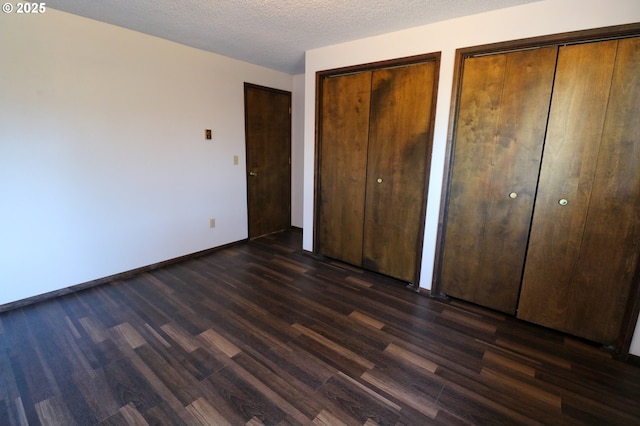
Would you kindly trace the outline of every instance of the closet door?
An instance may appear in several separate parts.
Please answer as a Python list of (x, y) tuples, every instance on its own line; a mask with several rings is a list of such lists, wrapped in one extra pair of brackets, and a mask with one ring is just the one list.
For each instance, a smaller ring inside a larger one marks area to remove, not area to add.
[(318, 253), (356, 265), (361, 265), (362, 259), (363, 224), (364, 216), (369, 120), (371, 81), (371, 71), (332, 77), (323, 79), (322, 96), (322, 105), (319, 177), (319, 215), (316, 234)]
[(627, 39), (561, 47), (545, 149), (518, 314), (520, 318), (602, 343), (613, 344), (619, 335), (640, 252), (640, 38)]
[(432, 107), (435, 93), (436, 62), (418, 64), (373, 71), (372, 84), (367, 180), (366, 189), (363, 252), (363, 267), (410, 282), (415, 282), (421, 257), (424, 214), (426, 199), (427, 178), (430, 164)]
[(462, 86), (456, 123), (452, 171), (448, 199), (445, 236), (439, 287), (445, 294), (514, 315), (516, 309), (526, 250), (553, 82), (557, 53), (557, 46), (538, 49), (468, 58), (464, 62)]

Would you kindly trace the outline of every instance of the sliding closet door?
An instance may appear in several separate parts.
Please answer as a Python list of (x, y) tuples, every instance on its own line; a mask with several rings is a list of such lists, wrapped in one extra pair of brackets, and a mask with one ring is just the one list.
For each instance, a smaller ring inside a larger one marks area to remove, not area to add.
[(356, 74), (342, 75), (323, 79), (322, 96), (322, 115), (320, 125), (321, 145), (319, 172), (319, 216), (317, 228), (318, 252), (324, 255), (356, 265), (361, 265), (366, 181), (371, 81), (371, 72), (361, 72)]
[(520, 318), (606, 344), (613, 344), (620, 332), (630, 291), (638, 265), (640, 243), (640, 38), (561, 47), (544, 157), (518, 314)]
[(556, 46), (540, 49), (490, 55), (465, 59), (454, 144), (453, 164), (447, 210), (445, 238), (439, 289), (445, 294), (508, 313), (514, 314), (516, 309), (526, 250), (553, 82), (557, 51)]
[(423, 63), (373, 71), (370, 121), (367, 188), (366, 194), (363, 249), (363, 267), (410, 282), (415, 282), (421, 257), (424, 213), (428, 172), (430, 163), (432, 109), (435, 93), (436, 62)]

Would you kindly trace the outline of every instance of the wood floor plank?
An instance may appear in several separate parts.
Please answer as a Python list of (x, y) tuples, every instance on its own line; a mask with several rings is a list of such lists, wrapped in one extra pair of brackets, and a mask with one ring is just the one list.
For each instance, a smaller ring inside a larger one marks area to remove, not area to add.
[(562, 408), (562, 399), (560, 395), (553, 394), (514, 378), (490, 369), (491, 368), (484, 368), (481, 373), (481, 375), (488, 378), (499, 385), (522, 395), (522, 399), (534, 399), (549, 405), (549, 406), (559, 410)]
[(309, 337), (327, 348), (367, 369), (371, 369), (375, 367), (374, 363), (351, 351), (338, 344), (318, 333), (308, 328), (296, 323), (291, 327)]
[(135, 426), (148, 426), (148, 423), (132, 403), (130, 403), (121, 408), (120, 411), (124, 420), (125, 420), (128, 425)]
[(145, 345), (136, 350), (136, 356), (131, 357), (133, 363), (141, 372), (146, 379), (161, 397), (163, 401), (169, 404), (174, 410), (179, 411), (178, 406), (185, 406), (192, 402), (200, 396), (196, 386), (198, 382), (192, 374), (188, 374), (182, 369), (178, 369), (165, 360), (149, 345)]
[[(239, 361), (237, 361), (230, 366), (229, 370), (232, 370), (235, 375), (245, 383), (253, 388), (263, 397), (280, 410), (283, 410), (286, 416), (293, 419), (301, 424), (309, 423), (309, 418), (286, 398), (282, 396), (277, 387), (271, 388), (272, 384), (275, 380), (264, 381), (257, 375), (252, 373), (243, 367)], [(238, 358), (242, 358), (241, 354)]]
[(188, 333), (179, 326), (175, 324), (166, 324), (160, 327), (170, 338), (187, 352), (190, 353), (196, 351), (200, 346), (194, 340), (193, 336)]
[(301, 334), (295, 341), (295, 345), (315, 358), (335, 369), (346, 373), (353, 377), (359, 377), (363, 372), (369, 370), (360, 363), (359, 363), (344, 356), (340, 353), (321, 343), (305, 334)]
[(184, 407), (181, 409), (179, 414), (165, 402), (164, 402), (146, 411), (144, 416), (145, 420), (151, 425), (191, 426), (199, 424), (194, 416)]
[(185, 351), (181, 347), (173, 346), (167, 349), (167, 358), (177, 366), (179, 366), (180, 370), (194, 377), (200, 382), (225, 367), (224, 363), (212, 356), (212, 354), (204, 349), (199, 348), (190, 353)]
[(474, 315), (469, 313), (464, 314), (459, 312), (455, 310), (445, 309), (440, 316), (440, 317), (444, 319), (462, 324), (469, 327), (474, 328), (481, 331), (489, 334), (493, 334), (497, 331), (497, 327), (486, 322)]
[(108, 339), (107, 332), (105, 328), (97, 321), (89, 317), (84, 317), (79, 319), (80, 323), (86, 332), (94, 343), (100, 343)]
[(187, 406), (187, 409), (201, 425), (208, 426), (220, 426), (231, 425), (225, 417), (212, 406), (203, 398), (199, 398)]
[(149, 358), (143, 357), (142, 353), (153, 356), (154, 351), (146, 345), (138, 349), (131, 359), (134, 365), (141, 373), (153, 389), (162, 399), (160, 403), (145, 412), (145, 418), (152, 419), (159, 417), (168, 418), (173, 420), (160, 424), (193, 424), (195, 420), (192, 414), (186, 410), (185, 406), (191, 403), (201, 395), (198, 391), (199, 383), (191, 376), (178, 373), (170, 364), (159, 362), (156, 356), (153, 361), (148, 362)]
[(358, 424), (363, 424), (371, 419), (377, 424), (394, 424), (399, 420), (401, 407), (373, 390), (362, 385), (344, 375), (339, 374), (334, 376), (321, 386), (319, 390), (324, 396), (340, 408), (340, 412), (348, 413), (349, 417), (356, 420)]
[(146, 342), (144, 338), (128, 323), (124, 322), (112, 328), (112, 330), (116, 333), (133, 349), (135, 349), (145, 344)]
[(349, 317), (355, 320), (368, 325), (377, 329), (382, 329), (385, 325), (385, 323), (377, 320), (369, 316), (359, 312), (354, 311), (349, 314)]
[(158, 342), (164, 346), (165, 348), (169, 348), (171, 345), (167, 340), (162, 337), (150, 324), (146, 323), (144, 325), (145, 330)]
[(525, 415), (515, 410), (510, 406), (501, 404), (492, 400), (490, 392), (480, 394), (469, 391), (462, 386), (450, 383), (445, 385), (438, 399), (438, 406), (443, 407), (441, 411), (446, 411), (466, 424), (488, 425), (492, 424), (501, 425), (510, 425), (514, 424), (525, 425), (540, 425), (545, 424), (533, 418)]
[(65, 404), (56, 397), (52, 397), (52, 398), (42, 401), (36, 404), (36, 411), (40, 420), (43, 425), (56, 424), (73, 426), (77, 424)]
[(349, 424), (344, 422), (339, 418), (326, 410), (322, 410), (313, 420), (313, 425), (320, 426), (349, 426)]
[(256, 353), (243, 354), (235, 358), (234, 361), (237, 365), (235, 368), (241, 367), (245, 373), (248, 373), (259, 381), (256, 387), (262, 389), (267, 383), (269, 388), (274, 394), (269, 398), (277, 402), (281, 400), (286, 401), (285, 405), (290, 405), (295, 408), (294, 417), (297, 421), (305, 422), (314, 417), (325, 405), (325, 399), (316, 392), (316, 388), (310, 386), (290, 374), (285, 370), (281, 368), (269, 359), (275, 354), (271, 352), (265, 355)]
[(104, 425), (168, 424), (175, 425), (351, 425), (496, 424), (559, 425), (592, 424), (623, 425), (640, 424), (640, 367), (616, 360), (607, 349), (460, 301), (431, 299), (406, 288), (405, 283), (336, 261), (312, 256), (301, 249), (302, 233), (292, 230), (237, 244), (144, 273), (0, 314), (0, 422), (3, 426), (53, 424)]
[(498, 354), (491, 350), (487, 350), (483, 359), (489, 365), (495, 364), (501, 367), (527, 375), (531, 377), (536, 377), (536, 368), (526, 365), (525, 364)]
[(116, 413), (115, 413), (97, 424), (101, 426), (147, 426), (150, 424), (145, 419), (138, 411), (133, 404), (127, 404), (119, 409)]
[(386, 348), (383, 352), (397, 359), (401, 363), (410, 363), (431, 373), (435, 373), (439, 365), (415, 353), (405, 349), (392, 343)]
[(161, 402), (161, 398), (129, 358), (123, 358), (104, 367), (106, 381), (111, 397), (115, 399), (123, 407), (132, 403), (137, 410), (143, 413)]
[(240, 415), (242, 425), (254, 417), (259, 417), (264, 423), (276, 424), (283, 420), (287, 415), (283, 408), (279, 407), (270, 400), (267, 396), (263, 394), (254, 386), (256, 382), (248, 383), (241, 369), (234, 369), (226, 368), (206, 379), (220, 397), (224, 401), (225, 405)]
[[(296, 379), (310, 388), (316, 389), (330, 377), (338, 371), (335, 368), (325, 362), (321, 359), (308, 352), (291, 341), (286, 349), (280, 347), (274, 348), (267, 353), (269, 361), (276, 365), (280, 369), (285, 371)], [(267, 364), (267, 368), (274, 369), (274, 368)]]
[(383, 404), (394, 410), (398, 411), (402, 409), (402, 407), (368, 387), (356, 380), (341, 372), (338, 372), (335, 376), (349, 383), (349, 387), (352, 385), (360, 389), (374, 398)]
[(565, 369), (571, 369), (571, 363), (554, 354), (544, 352), (536, 348), (514, 342), (507, 341), (503, 339), (499, 339), (495, 342), (496, 346), (511, 350), (522, 355), (530, 358), (533, 360), (552, 364)]
[(420, 412), (429, 418), (434, 419), (438, 413), (438, 408), (435, 402), (428, 399), (414, 391), (407, 388), (396, 382), (390, 377), (386, 377), (375, 372), (367, 371), (361, 377), (365, 381), (399, 401)]
[(241, 350), (228, 340), (213, 330), (212, 329), (208, 329), (198, 335), (198, 337), (208, 345), (212, 345), (221, 351), (230, 358), (232, 358), (242, 352)]
[(25, 426), (29, 425), (29, 424), (24, 407), (22, 400), (23, 399), (19, 397), (14, 400), (14, 404), (16, 416), (14, 419), (17, 425)]
[[(113, 397), (108, 382), (105, 371), (101, 368), (91, 372), (83, 370), (75, 371), (72, 377), (73, 382), (79, 391), (84, 397), (91, 412), (97, 420), (102, 421), (116, 414), (122, 406), (122, 403)], [(86, 424), (94, 424), (92, 423), (83, 423)]]
[(25, 324), (19, 324), (21, 318), (15, 318), (15, 323), (12, 318), (6, 321), (7, 328), (12, 336), (8, 342), (10, 356), (9, 361), (15, 383), (16, 390), (21, 399), (26, 417), (29, 424), (40, 424), (39, 417), (36, 412), (35, 405), (54, 396), (54, 385), (47, 376), (38, 353), (38, 347), (31, 337)]
[(394, 337), (393, 343), (434, 362), (440, 366), (446, 367), (445, 370), (450, 370), (458, 372), (462, 371), (466, 374), (479, 374), (483, 366), (482, 359), (487, 346), (481, 345), (476, 346), (477, 342), (469, 343), (465, 352), (464, 347), (459, 347), (459, 343), (449, 343), (450, 336), (443, 336), (433, 332), (419, 336), (406, 330), (393, 327), (385, 327), (384, 331)]

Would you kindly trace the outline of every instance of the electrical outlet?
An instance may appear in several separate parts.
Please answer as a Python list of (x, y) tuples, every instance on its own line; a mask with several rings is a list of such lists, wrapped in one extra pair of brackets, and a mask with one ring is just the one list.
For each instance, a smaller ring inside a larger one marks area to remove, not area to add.
[(205, 139), (210, 140), (212, 139), (212, 130), (210, 129), (205, 129)]
[(215, 228), (215, 218), (211, 218), (210, 221), (210, 228)]

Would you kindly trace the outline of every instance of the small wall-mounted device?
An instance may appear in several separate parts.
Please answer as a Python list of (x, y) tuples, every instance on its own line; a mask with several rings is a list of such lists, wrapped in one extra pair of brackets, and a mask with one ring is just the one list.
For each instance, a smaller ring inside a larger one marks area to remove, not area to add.
[(211, 140), (212, 138), (212, 130), (210, 129), (205, 129), (205, 139), (207, 140)]

